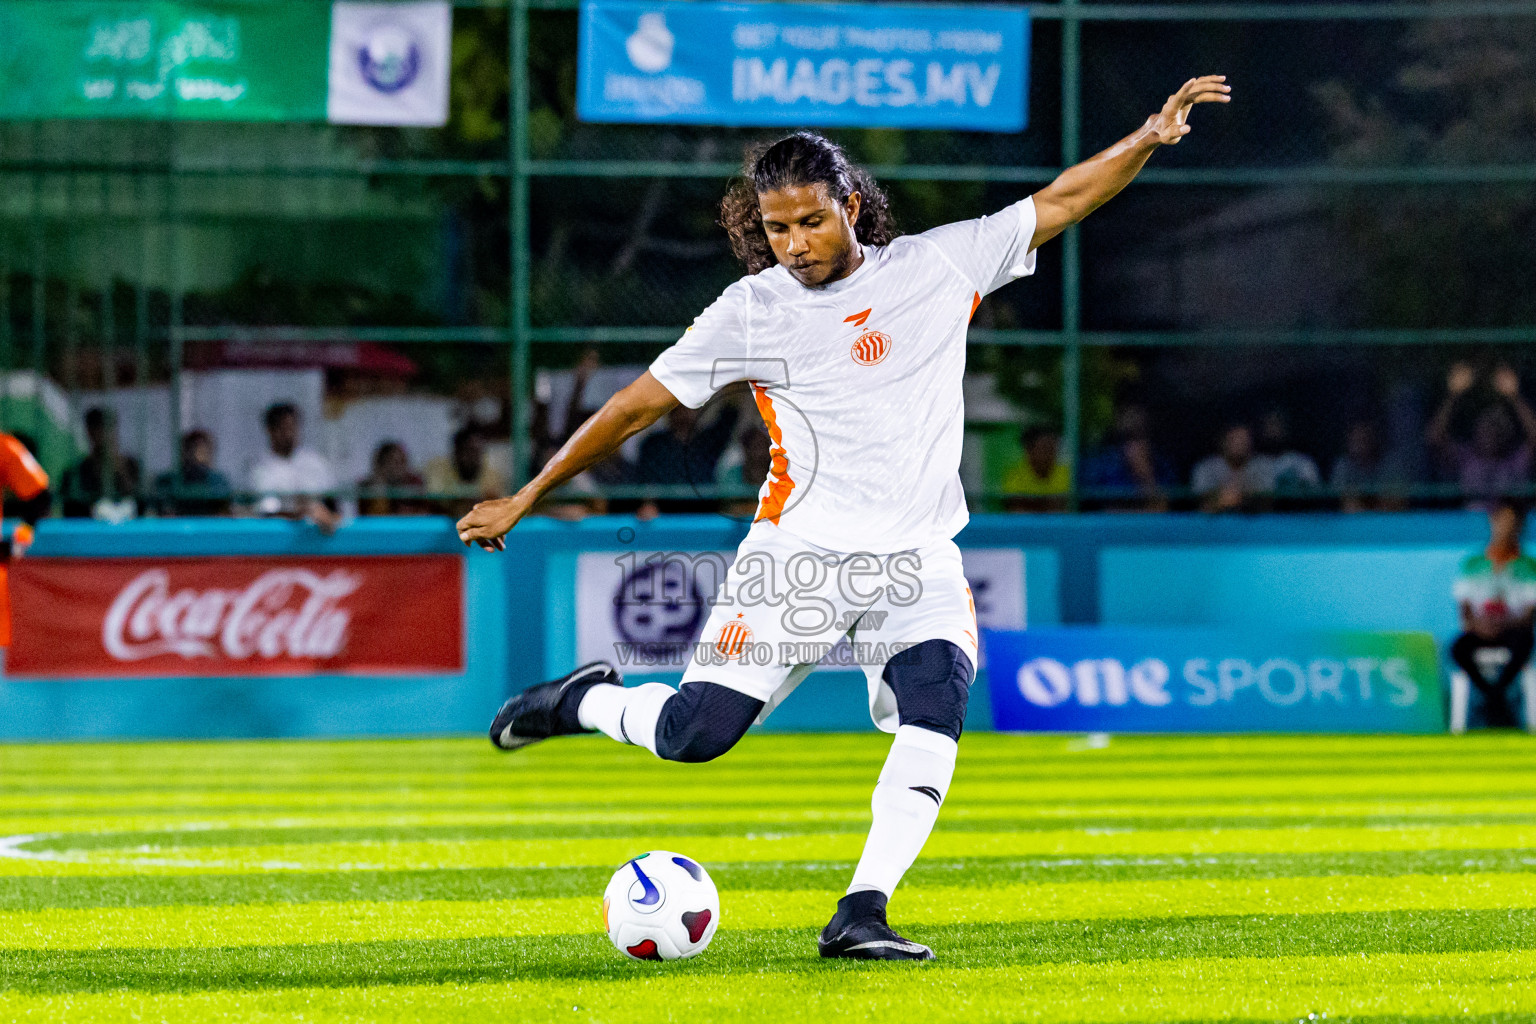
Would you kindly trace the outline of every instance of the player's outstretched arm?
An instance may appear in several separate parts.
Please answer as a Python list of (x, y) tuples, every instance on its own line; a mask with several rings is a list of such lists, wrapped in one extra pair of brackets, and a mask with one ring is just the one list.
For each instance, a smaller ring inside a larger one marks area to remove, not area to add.
[(1196, 103), (1230, 102), (1230, 86), (1225, 85), (1225, 76), (1214, 75), (1190, 79), (1138, 130), (1107, 149), (1065, 171), (1033, 197), (1036, 215), (1036, 228), (1030, 247), (1035, 248), (1082, 220), (1129, 184), (1159, 145), (1175, 145), (1191, 130), (1187, 122), (1188, 113)]
[(502, 539), (548, 492), (611, 455), (627, 439), (649, 426), (676, 406), (679, 402), (648, 370), (638, 379), (612, 397), (570, 437), (533, 480), (512, 496), (480, 502), (457, 523), (458, 536), (466, 545), (477, 543), (487, 550), (503, 550), (505, 545)]

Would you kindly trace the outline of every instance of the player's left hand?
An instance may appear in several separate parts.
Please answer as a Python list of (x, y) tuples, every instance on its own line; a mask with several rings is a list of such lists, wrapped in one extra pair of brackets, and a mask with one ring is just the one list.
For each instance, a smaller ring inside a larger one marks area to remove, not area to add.
[(1160, 144), (1169, 145), (1177, 144), (1191, 129), (1186, 120), (1193, 104), (1214, 102), (1225, 103), (1230, 102), (1231, 87), (1225, 84), (1225, 75), (1211, 75), (1190, 79), (1175, 93), (1168, 98), (1161, 111), (1149, 120), (1148, 125), (1156, 135)]
[(475, 505), (456, 525), (459, 538), (465, 545), (478, 544), (487, 551), (505, 551), (504, 537), (528, 511), (528, 503), (518, 496), (483, 501)]

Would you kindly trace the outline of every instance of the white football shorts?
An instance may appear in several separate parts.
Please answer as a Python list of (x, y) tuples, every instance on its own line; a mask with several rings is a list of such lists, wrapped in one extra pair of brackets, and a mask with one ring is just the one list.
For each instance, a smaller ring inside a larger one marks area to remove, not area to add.
[(711, 681), (765, 702), (757, 721), (762, 722), (825, 657), (828, 665), (861, 667), (866, 675), (871, 716), (878, 729), (894, 734), (899, 723), (894, 695), (882, 678), (886, 661), (896, 653), (931, 639), (949, 640), (977, 665), (977, 629), (972, 596), (963, 573), (960, 552), (952, 539), (893, 554), (835, 552), (807, 543), (766, 520), (755, 523), (738, 549), (736, 560), (722, 583), (681, 682)]

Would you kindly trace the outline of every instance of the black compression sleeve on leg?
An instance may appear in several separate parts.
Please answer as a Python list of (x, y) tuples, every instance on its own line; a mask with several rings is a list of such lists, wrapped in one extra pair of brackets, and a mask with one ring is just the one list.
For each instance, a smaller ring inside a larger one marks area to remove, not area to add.
[(657, 725), (656, 752), (662, 759), (695, 763), (713, 760), (731, 749), (745, 733), (764, 706), (764, 702), (721, 685), (709, 682), (689, 681), (681, 686), (677, 695), (667, 700)]
[(883, 677), (895, 695), (900, 724), (922, 727), (959, 740), (966, 712), (973, 669), (969, 657), (950, 641), (935, 639), (922, 642), (892, 657), (886, 664)]

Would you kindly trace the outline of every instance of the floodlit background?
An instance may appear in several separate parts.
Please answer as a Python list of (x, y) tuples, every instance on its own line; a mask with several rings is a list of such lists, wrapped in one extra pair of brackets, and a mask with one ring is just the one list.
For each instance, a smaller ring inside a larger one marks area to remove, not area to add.
[[(17, 614), (77, 631), (39, 636), (22, 620), (9, 666), (15, 735), (475, 730), (500, 695), (613, 646), (691, 642), (711, 587), (664, 567), (643, 570), (657, 606), (626, 610), (614, 597), (654, 551), (730, 551), (740, 538), (768, 463), (766, 433), (752, 404), (732, 389), (693, 418), (679, 413), (547, 501), (503, 558), (463, 557), (446, 525), (475, 501), (525, 482), (584, 418), (633, 377), (738, 273), (715, 210), (746, 145), (781, 129), (578, 119), (578, 11), (574, 2), (363, 5), (275, 2), (146, 13), (132, 3), (11, 4), (0, 156), (0, 423), (29, 442), (52, 478), (49, 497), (6, 509), (47, 514), (14, 586), (50, 577), (42, 558), (169, 557), (165, 594), (245, 591), (271, 558), (429, 555), (456, 560), (463, 581), (415, 598), (448, 609), (457, 659), (252, 654), (225, 664), (195, 653), (119, 659), (99, 639), (133, 566), (70, 564), (101, 605), (62, 620), (36, 599)], [(1045, 5), (1030, 10), (1023, 132), (836, 126), (824, 130), (877, 173), (908, 232), (1000, 209), (1135, 128), (1190, 74), (1227, 73), (1238, 102), (1194, 111), (1192, 138), (1157, 154), (1134, 186), (1041, 253), (1039, 273), (984, 300), (970, 331), (962, 476), (976, 521), (961, 538), (986, 629), (1074, 625), (1421, 632), (1442, 648), (1460, 629), (1450, 591), (1460, 560), (1486, 538), (1479, 508), (1496, 495), (1530, 493), (1536, 226), (1536, 15), (1444, 3), (1418, 7)], [(192, 101), (136, 100), (156, 59), (228, 93), (218, 119)], [(829, 671), (828, 695), (785, 726), (853, 727), (861, 721), (856, 677)], [(635, 15), (633, 76), (689, 50), (690, 40)], [(377, 114), (358, 75), (440, 92)], [(1425, 699), (1440, 702), (1439, 668), (1427, 667)], [(146, 612), (136, 644), (164, 641)], [(274, 460), (274, 428), (294, 453)], [(204, 632), (225, 621), (205, 603)]]
[[(0, 1021), (766, 1022), (916, 1019), (929, 1022), (1502, 1022), (1536, 1019), (1536, 761), (1530, 741), (1536, 562), (1517, 557), (1515, 507), (1536, 481), (1536, 2), (1046, 2), (1025, 7), (571, 0), (0, 0), (0, 432), (5, 525), (0, 681)], [(889, 738), (871, 728), (864, 675), (841, 644), (767, 722), (712, 764), (674, 764), (599, 736), (563, 737), (505, 755), (483, 733), (507, 696), (593, 659), (613, 659), (629, 682), (680, 680), (724, 567), (747, 531), (771, 456), (760, 414), (736, 388), (664, 421), (549, 499), (494, 554), (461, 546), (451, 524), (478, 500), (513, 490), (738, 275), (715, 212), (748, 144), (781, 134), (721, 105), (683, 117), (657, 98), (697, 96), (707, 62), (766, 111), (801, 63), (826, 96), (869, 61), (946, 99), (922, 109), (828, 107), (821, 129), (877, 174), (907, 232), (1002, 209), (1138, 127), (1189, 76), (1226, 73), (1235, 102), (1193, 111), (1193, 134), (977, 310), (969, 335), (962, 476), (973, 518), (958, 537), (983, 647), (954, 778), (935, 831), (890, 902), (890, 924), (939, 956), (911, 971), (819, 959), (815, 942), (861, 856)], [(674, 850), (705, 866), (720, 890), (720, 932), (698, 959), (664, 964), (623, 960), (603, 933), (601, 895), (617, 866), (648, 850)], [(963, 73), (905, 53), (963, 25)], [(17, 438), (50, 476), (42, 494)]]

